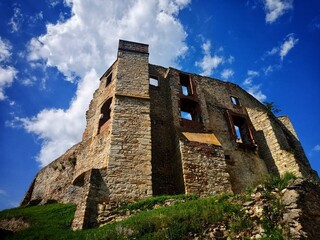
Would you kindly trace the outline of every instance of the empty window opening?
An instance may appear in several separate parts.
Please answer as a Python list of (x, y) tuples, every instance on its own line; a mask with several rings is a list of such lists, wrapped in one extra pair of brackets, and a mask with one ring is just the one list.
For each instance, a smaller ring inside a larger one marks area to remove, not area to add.
[(253, 142), (251, 135), (251, 133), (247, 123), (246, 119), (238, 116), (232, 116), (232, 120), (234, 125), (234, 133), (236, 140), (236, 142), (247, 144), (252, 144)]
[(159, 86), (159, 82), (157, 77), (151, 76), (149, 78), (149, 84), (152, 86), (158, 87)]
[(234, 125), (236, 136), (237, 138), (237, 142), (242, 142), (242, 139), (239, 127), (236, 125)]
[(194, 93), (192, 83), (189, 75), (180, 73), (179, 77), (180, 79), (180, 83), (182, 88), (181, 91), (182, 89), (182, 94), (186, 96), (192, 96)]
[(106, 86), (107, 86), (111, 83), (112, 79), (112, 73), (110, 73), (107, 78), (106, 81)]
[(188, 88), (186, 86), (182, 86), (182, 94), (186, 96), (188, 96)]
[(180, 113), (181, 118), (189, 120), (193, 120), (192, 119), (191, 113), (183, 111), (181, 111), (181, 115)]
[(231, 101), (233, 105), (241, 106), (240, 105), (239, 99), (233, 96), (231, 96)]
[(180, 99), (180, 115), (182, 119), (191, 120), (193, 121), (202, 122), (201, 117), (201, 112), (199, 104), (197, 102), (187, 99)]
[(100, 112), (99, 121), (99, 133), (102, 127), (110, 118), (111, 113), (111, 109), (110, 107), (112, 102), (112, 98), (109, 99), (105, 102), (101, 108)]

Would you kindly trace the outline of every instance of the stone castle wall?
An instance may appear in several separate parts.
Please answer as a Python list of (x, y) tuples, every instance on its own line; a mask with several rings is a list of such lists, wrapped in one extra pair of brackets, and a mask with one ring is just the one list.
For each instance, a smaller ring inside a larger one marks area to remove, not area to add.
[[(287, 117), (276, 118), (266, 107), (238, 86), (234, 84), (177, 70), (149, 64), (148, 59), (148, 45), (120, 40), (117, 59), (101, 78), (99, 87), (95, 92), (86, 115), (87, 124), (81, 142), (70, 149), (66, 153), (39, 172), (23, 200), (22, 205), (40, 204), (52, 201), (77, 203), (77, 208), (73, 224), (73, 229), (93, 227), (103, 223), (108, 217), (108, 212), (113, 206), (134, 201), (155, 195), (172, 194), (196, 194), (203, 196), (224, 192), (238, 193), (255, 184), (266, 174), (281, 175), (289, 170), (298, 176), (318, 178), (312, 170), (290, 121)], [(149, 77), (153, 77), (157, 84), (150, 84)]]

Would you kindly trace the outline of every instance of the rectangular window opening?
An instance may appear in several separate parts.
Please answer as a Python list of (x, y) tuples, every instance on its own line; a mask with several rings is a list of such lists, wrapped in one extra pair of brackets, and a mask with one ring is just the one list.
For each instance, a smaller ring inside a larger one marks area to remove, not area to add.
[(181, 118), (184, 119), (189, 120), (193, 120), (192, 117), (191, 113), (190, 112), (182, 111), (180, 113)]
[(253, 140), (251, 136), (248, 124), (245, 118), (238, 116), (232, 116), (232, 120), (234, 125), (234, 130), (236, 141), (237, 142), (246, 144), (251, 145), (253, 142)]
[(236, 138), (236, 141), (242, 143), (243, 142), (242, 139), (240, 129), (237, 125), (234, 125), (236, 136), (237, 140)]
[(111, 108), (112, 98), (109, 98), (102, 106), (100, 110), (99, 120), (98, 133), (99, 134), (105, 127), (106, 129), (108, 124), (106, 124), (109, 120), (111, 117)]
[(191, 96), (195, 93), (193, 93), (193, 88), (191, 80), (189, 75), (180, 73), (179, 76), (180, 79), (180, 83), (182, 88), (181, 90), (183, 95), (187, 96)]
[(106, 83), (106, 87), (111, 83), (112, 79), (112, 73), (110, 73), (107, 78)]
[(149, 78), (149, 83), (151, 86), (158, 87), (159, 86), (159, 82), (157, 77), (151, 76)]
[(182, 86), (182, 94), (186, 96), (190, 95), (189, 94), (188, 91), (188, 88), (184, 86)]
[(202, 122), (201, 113), (200, 107), (198, 102), (188, 99), (180, 99), (180, 117), (183, 119), (195, 121), (200, 123)]

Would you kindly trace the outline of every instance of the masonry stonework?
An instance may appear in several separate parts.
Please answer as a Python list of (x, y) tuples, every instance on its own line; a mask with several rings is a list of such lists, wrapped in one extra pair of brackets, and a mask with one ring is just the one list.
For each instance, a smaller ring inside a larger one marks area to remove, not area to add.
[(110, 209), (119, 205), (156, 195), (191, 194), (206, 196), (223, 192), (239, 193), (260, 180), (262, 176), (269, 174), (279, 176), (288, 171), (305, 178), (318, 178), (317, 173), (312, 170), (292, 125), (288, 117), (284, 116), (277, 118), (261, 103), (237, 85), (211, 78), (150, 64), (148, 60), (148, 45), (120, 40), (117, 59), (100, 79), (100, 85), (94, 94), (86, 114), (87, 125), (81, 142), (72, 147), (63, 155), (41, 170), (34, 179), (21, 204), (25, 206), (50, 202), (75, 203), (77, 207), (72, 227), (76, 229), (88, 228), (98, 226), (108, 221)]

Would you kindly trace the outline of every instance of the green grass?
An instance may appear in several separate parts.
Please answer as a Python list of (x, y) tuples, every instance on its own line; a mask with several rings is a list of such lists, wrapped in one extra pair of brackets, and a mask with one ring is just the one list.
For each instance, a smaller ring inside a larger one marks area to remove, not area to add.
[[(225, 194), (204, 198), (199, 198), (193, 195), (161, 196), (151, 198), (121, 207), (115, 211), (119, 214), (129, 211), (134, 214), (125, 220), (106, 225), (100, 228), (77, 231), (73, 232), (70, 228), (72, 222), (75, 209), (75, 205), (65, 204), (50, 204), (42, 206), (38, 206), (5, 210), (0, 213), (0, 219), (9, 218), (16, 218), (23, 217), (32, 226), (5, 239), (52, 239), (56, 240), (63, 239), (91, 239), (103, 240), (126, 239), (190, 239), (190, 233), (196, 234), (200, 234), (210, 226), (220, 223), (224, 223), (229, 231), (230, 239), (234, 239), (237, 234), (241, 232), (244, 239), (247, 237), (246, 232), (253, 224), (252, 220), (246, 215), (242, 209), (243, 202), (247, 201), (251, 191), (240, 195), (229, 195)], [(281, 205), (279, 201), (266, 192), (266, 197), (271, 206), (270, 209), (265, 209), (263, 221), (261, 222), (268, 236), (261, 239), (284, 239), (281, 230), (278, 229), (277, 220), (281, 219)], [(269, 186), (275, 186), (279, 189), (283, 189), (290, 180), (296, 178), (291, 174), (286, 174), (280, 179), (270, 178), (266, 181)], [(157, 208), (153, 207), (157, 205), (163, 206), (168, 199), (173, 199), (174, 203), (170, 206)], [(0, 239), (4, 239), (1, 235)]]
[(271, 176), (266, 180), (265, 184), (273, 186), (275, 186), (280, 190), (284, 189), (289, 183), (292, 180), (298, 179), (297, 178), (294, 174), (290, 172), (285, 172), (284, 175), (279, 178), (277, 177)]
[[(203, 198), (196, 200), (191, 200), (173, 205), (173, 206), (139, 212), (128, 219), (121, 222), (108, 225), (99, 229), (96, 229), (92, 235), (96, 239), (179, 239), (187, 239), (188, 233), (200, 233), (210, 224), (230, 220), (243, 222), (241, 206), (228, 201), (228, 195), (221, 195), (208, 198)], [(233, 231), (238, 231), (239, 226), (246, 225), (242, 223), (233, 226)]]
[[(196, 196), (176, 196), (177, 199), (184, 200), (184, 202), (177, 203), (172, 206), (149, 210), (137, 213), (128, 219), (99, 228), (73, 232), (70, 229), (71, 224), (75, 207), (74, 205), (51, 204), (43, 206), (39, 206), (24, 208), (19, 208), (7, 210), (0, 212), (0, 219), (7, 218), (19, 217), (23, 216), (32, 226), (17, 233), (9, 239), (110, 239), (186, 239), (189, 232), (196, 233), (201, 233), (209, 224), (234, 219), (232, 227), (234, 232), (238, 231), (243, 224), (241, 206), (228, 201), (229, 196), (225, 195), (220, 195), (215, 197), (196, 199)], [(135, 209), (139, 207), (145, 208), (159, 202), (163, 202), (170, 198), (167, 196), (153, 198), (126, 206), (125, 208)], [(174, 198), (171, 195), (170, 199)], [(234, 223), (239, 221), (239, 224)]]
[(29, 207), (27, 208), (18, 208), (6, 210), (0, 212), (0, 219), (11, 218), (18, 218), (22, 217), (32, 226), (22, 231), (18, 232), (8, 239), (68, 239), (68, 236), (73, 234), (70, 228), (73, 218), (74, 213), (76, 206), (68, 204), (49, 204), (49, 205)]
[(194, 195), (176, 195), (172, 196), (166, 195), (161, 195), (163, 196), (158, 196), (150, 198), (137, 202), (126, 205), (123, 206), (118, 209), (118, 211), (123, 211), (128, 210), (132, 211), (137, 210), (147, 210), (154, 209), (152, 208), (156, 205), (162, 205), (168, 200), (173, 200), (177, 203), (179, 203), (187, 201), (194, 200), (198, 199), (198, 196)]

